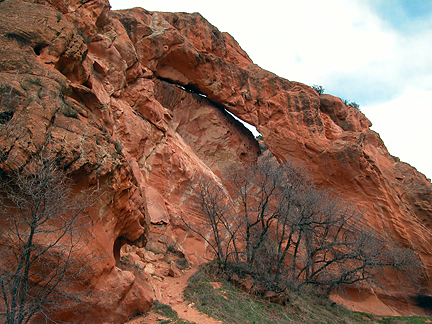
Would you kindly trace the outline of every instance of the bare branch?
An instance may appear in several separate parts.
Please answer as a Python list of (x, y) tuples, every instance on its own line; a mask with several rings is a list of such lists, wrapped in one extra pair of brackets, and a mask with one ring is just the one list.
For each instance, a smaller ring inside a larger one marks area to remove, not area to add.
[(87, 260), (78, 259), (74, 256), (84, 245), (81, 225), (84, 220), (83, 211), (95, 202), (98, 195), (98, 189), (83, 192), (79, 195), (72, 195), (72, 182), (57, 168), (54, 160), (41, 157), (34, 166), (32, 170), (20, 171), (4, 179), (0, 188), (1, 224), (0, 238), (2, 254), (7, 260), (0, 270), (0, 286), (4, 309), (0, 313), (5, 319), (6, 323), (27, 323), (36, 316), (45, 318), (51, 322), (55, 321), (51, 317), (53, 306), (58, 305), (63, 298), (70, 298), (67, 287), (77, 287), (83, 269), (89, 269)]
[(317, 189), (304, 172), (290, 164), (279, 165), (271, 155), (265, 155), (255, 164), (247, 164), (230, 168), (224, 172), (227, 176), (225, 180), (231, 199), (227, 199), (224, 189), (210, 180), (199, 179), (194, 185), (194, 198), (197, 214), (205, 215), (200, 228), (189, 222), (189, 228), (206, 240), (215, 253), (216, 259), (225, 266), (228, 261), (246, 265), (245, 269), (268, 288), (277, 291), (284, 291), (289, 286), (295, 289), (307, 284), (311, 284), (326, 287), (328, 293), (335, 288), (362, 282), (375, 285), (382, 274), (389, 270), (410, 273), (413, 280), (418, 276), (419, 260), (411, 249), (400, 247), (389, 238), (365, 227), (361, 221), (363, 215), (354, 208), (337, 198), (333, 193)]

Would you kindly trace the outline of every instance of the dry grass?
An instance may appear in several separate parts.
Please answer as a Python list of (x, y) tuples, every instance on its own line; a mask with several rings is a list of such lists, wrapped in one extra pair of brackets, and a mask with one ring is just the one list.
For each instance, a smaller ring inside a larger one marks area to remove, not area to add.
[[(284, 306), (273, 304), (240, 291), (232, 284), (217, 276), (217, 272), (210, 263), (201, 267), (196, 274), (190, 278), (188, 287), (184, 291), (185, 297), (188, 301), (193, 302), (200, 311), (227, 324), (266, 323), (272, 324), (289, 323), (334, 323), (343, 324), (376, 323), (396, 324), (403, 323), (415, 324), (432, 322), (432, 317), (379, 317), (363, 313), (353, 312), (335, 304), (327, 298), (316, 294), (314, 289), (306, 288), (297, 293), (292, 293), (288, 305)], [(215, 281), (221, 283), (215, 286)]]

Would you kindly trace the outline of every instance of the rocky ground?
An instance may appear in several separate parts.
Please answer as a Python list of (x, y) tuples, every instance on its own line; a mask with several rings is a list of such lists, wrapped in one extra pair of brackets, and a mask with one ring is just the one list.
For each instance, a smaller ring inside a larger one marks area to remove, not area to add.
[[(154, 291), (154, 298), (161, 304), (169, 305), (173, 310), (177, 312), (179, 318), (194, 323), (218, 324), (222, 323), (198, 311), (194, 306), (194, 304), (184, 300), (183, 295), (183, 291), (187, 285), (188, 279), (197, 271), (198, 265), (187, 261), (180, 251), (167, 252), (166, 254), (156, 254), (143, 248), (137, 249), (136, 247), (126, 246), (121, 251), (128, 251), (123, 254), (121, 260), (122, 263), (121, 267), (132, 271), (136, 274), (142, 272), (143, 277), (150, 283)], [(158, 324), (169, 318), (159, 314), (152, 309), (149, 313), (137, 316), (125, 323), (128, 324), (137, 324), (144, 323), (153, 324)]]

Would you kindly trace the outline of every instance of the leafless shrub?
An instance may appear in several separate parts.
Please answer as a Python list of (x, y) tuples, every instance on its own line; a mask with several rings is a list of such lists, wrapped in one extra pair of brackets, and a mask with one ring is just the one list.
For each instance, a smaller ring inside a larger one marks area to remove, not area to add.
[(304, 172), (287, 163), (281, 166), (269, 154), (260, 158), (259, 163), (232, 168), (226, 172), (227, 176), (226, 182), (232, 199), (227, 199), (223, 188), (210, 181), (199, 181), (195, 183), (194, 202), (199, 206), (198, 210), (204, 216), (198, 228), (189, 223), (190, 228), (204, 238), (215, 253), (217, 259), (225, 265), (230, 262), (243, 265), (234, 267), (258, 279), (269, 289), (281, 292), (289, 287), (297, 289), (305, 285), (323, 286), (329, 294), (332, 289), (361, 282), (376, 283), (378, 278), (388, 269), (412, 274), (412, 278), (416, 278), (419, 262), (412, 250), (395, 244), (389, 237), (377, 233), (372, 229), (361, 224), (362, 214), (329, 192), (317, 189)]
[(214, 254), (217, 261), (223, 266), (227, 263), (237, 249), (236, 245), (237, 233), (239, 225), (233, 217), (233, 211), (229, 196), (222, 186), (218, 185), (214, 180), (204, 177), (198, 177), (191, 188), (191, 190), (194, 196), (192, 208), (195, 212), (194, 222), (189, 219), (181, 218), (189, 229), (204, 239)]
[[(96, 260), (91, 254), (86, 252), (86, 243), (83, 236), (83, 211), (95, 201), (98, 190), (84, 191), (77, 194), (72, 192), (72, 182), (56, 166), (54, 160), (41, 158), (30, 172), (21, 171), (4, 178), (0, 190), (1, 217), (0, 224), (0, 246), (3, 262), (0, 267), (0, 315), (6, 323), (27, 323), (34, 318), (46, 322), (57, 322), (53, 314), (53, 307), (59, 307), (66, 301), (70, 303), (77, 302), (83, 292), (79, 290), (84, 273), (88, 271)], [(81, 258), (76, 258), (78, 251)]]

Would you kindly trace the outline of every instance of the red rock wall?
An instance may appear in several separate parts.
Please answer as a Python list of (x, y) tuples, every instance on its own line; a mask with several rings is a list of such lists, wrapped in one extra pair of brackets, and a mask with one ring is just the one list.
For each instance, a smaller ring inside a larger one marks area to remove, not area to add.
[[(132, 273), (120, 270), (116, 265), (121, 245), (127, 243), (142, 246), (149, 240), (178, 239), (177, 225), (180, 213), (187, 213), (187, 186), (197, 174), (206, 174), (218, 181), (225, 166), (242, 161), (247, 155), (258, 156), (259, 148), (251, 133), (226, 113), (225, 109), (258, 128), (270, 150), (280, 161), (292, 160), (307, 167), (319, 185), (335, 189), (347, 200), (365, 211), (365, 223), (392, 234), (395, 239), (416, 249), (424, 264), (426, 290), (431, 286), (432, 257), (431, 244), (432, 186), (424, 176), (388, 153), (378, 134), (368, 128), (372, 125), (363, 114), (329, 95), (319, 95), (308, 86), (283, 79), (256, 66), (230, 35), (219, 31), (198, 14), (153, 13), (139, 8), (115, 12), (109, 11), (109, 3), (103, 0), (69, 1), (36, 0), (29, 2), (6, 0), (0, 3), (0, 82), (11, 86), (16, 97), (13, 107), (14, 117), (9, 124), (16, 129), (15, 135), (0, 139), (1, 148), (8, 155), (0, 164), (2, 170), (9, 172), (23, 166), (48, 143), (49, 149), (59, 157), (65, 169), (77, 179), (84, 178), (86, 183), (100, 183), (106, 193), (92, 213), (88, 236), (93, 239), (90, 248), (107, 257), (95, 267), (97, 275), (92, 278), (91, 287), (100, 293), (92, 301), (98, 322), (120, 323), (133, 314), (149, 310), (152, 298), (151, 288), (137, 283)], [(388, 293), (391, 297), (400, 288), (398, 283), (390, 283)]]

